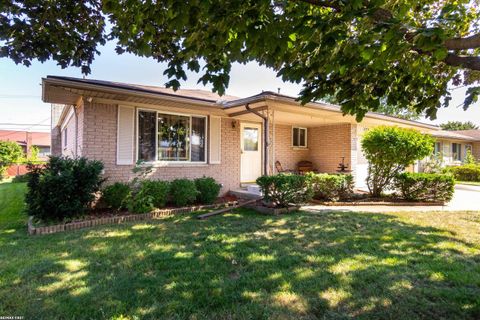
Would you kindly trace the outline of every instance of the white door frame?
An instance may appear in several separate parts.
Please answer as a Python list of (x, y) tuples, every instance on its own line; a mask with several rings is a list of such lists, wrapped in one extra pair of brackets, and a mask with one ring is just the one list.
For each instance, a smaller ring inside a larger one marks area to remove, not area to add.
[[(255, 179), (244, 179), (243, 174), (243, 165), (247, 165), (243, 162), (246, 160), (244, 156), (244, 152), (258, 152), (259, 157), (258, 158), (258, 163), (254, 168), (258, 168), (258, 173), (258, 177), (263, 174), (263, 167), (262, 163), (263, 159), (263, 126), (261, 122), (251, 122), (242, 121), (240, 124), (240, 150), (241, 154), (240, 169), (240, 183), (249, 183), (254, 182)], [(243, 131), (245, 127), (253, 127), (258, 128), (258, 146), (257, 151), (244, 151), (244, 142)], [(257, 175), (257, 174), (253, 173), (253, 175)]]

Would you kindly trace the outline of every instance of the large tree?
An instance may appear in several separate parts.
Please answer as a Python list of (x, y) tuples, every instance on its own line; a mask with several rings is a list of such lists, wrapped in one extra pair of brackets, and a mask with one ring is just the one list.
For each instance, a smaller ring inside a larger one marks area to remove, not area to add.
[[(0, 20), (0, 56), (8, 57), (19, 63), (29, 65), (33, 59), (45, 60), (54, 58), (63, 68), (70, 65), (82, 67), (82, 71), (88, 74), (98, 46), (108, 40), (117, 41), (117, 53), (128, 52), (169, 63), (165, 73), (170, 79), (167, 85), (178, 89), (180, 79), (186, 79), (186, 70), (201, 72), (200, 82), (213, 84), (214, 90), (222, 94), (227, 86), (232, 63), (254, 61), (273, 69), (286, 81), (301, 82), (304, 87), (300, 94), (301, 102), (316, 100), (328, 95), (336, 97), (345, 113), (356, 115), (360, 120), (368, 110), (378, 110), (383, 99), (388, 104), (423, 112), (433, 118), (442, 101), (447, 105), (450, 100), (449, 86), (469, 85), (465, 98), (465, 109), (477, 100), (480, 90), (476, 85), (480, 68), (480, 41), (478, 0), (254, 0), (206, 1), (202, 0), (180, 1), (92, 0), (77, 2), (66, 0), (42, 0), (14, 1), (2, 2)], [(106, 19), (112, 27), (106, 32)]]
[(463, 130), (478, 129), (479, 127), (470, 121), (465, 122), (457, 121), (448, 121), (448, 122), (439, 125), (443, 130), (454, 131), (459, 130)]

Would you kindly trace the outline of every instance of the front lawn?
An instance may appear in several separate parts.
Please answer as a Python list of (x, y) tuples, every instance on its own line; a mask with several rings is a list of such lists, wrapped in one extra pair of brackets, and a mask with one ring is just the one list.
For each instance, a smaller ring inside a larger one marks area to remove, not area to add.
[(471, 185), (473, 185), (480, 186), (480, 182), (474, 181), (456, 181), (456, 184)]
[(86, 230), (42, 236), (27, 236), (25, 224), (26, 217), (20, 213), (24, 184), (0, 184), (0, 316), (22, 316), (26, 318), (109, 319), (151, 318), (228, 319), (312, 319), (316, 318), (339, 319), (353, 318), (368, 319), (468, 318), (478, 319), (480, 315), (480, 213), (415, 213), (381, 214), (346, 212), (305, 212), (275, 217), (261, 215), (245, 210), (200, 221), (189, 215), (173, 217), (157, 221), (98, 227)]

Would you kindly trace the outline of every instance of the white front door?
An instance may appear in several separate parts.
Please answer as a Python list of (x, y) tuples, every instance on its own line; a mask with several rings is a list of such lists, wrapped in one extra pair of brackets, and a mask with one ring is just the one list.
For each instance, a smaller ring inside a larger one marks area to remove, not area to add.
[(262, 151), (261, 126), (260, 124), (246, 123), (241, 123), (241, 183), (254, 182), (262, 173)]

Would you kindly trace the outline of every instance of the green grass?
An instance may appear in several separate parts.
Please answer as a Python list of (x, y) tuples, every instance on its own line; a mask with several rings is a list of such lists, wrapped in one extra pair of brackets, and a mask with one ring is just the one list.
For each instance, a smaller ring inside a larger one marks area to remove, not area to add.
[(24, 184), (1, 184), (0, 189), (0, 316), (12, 315), (23, 316), (27, 319), (149, 319), (352, 319), (478, 319), (480, 315), (480, 213), (457, 212), (376, 214), (349, 212), (304, 212), (275, 217), (261, 215), (245, 210), (200, 221), (189, 215), (157, 221), (98, 227), (86, 230), (43, 236), (27, 236), (25, 226), (26, 216), (21, 213)]
[(476, 181), (456, 181), (456, 184), (472, 185), (480, 186), (480, 182)]

